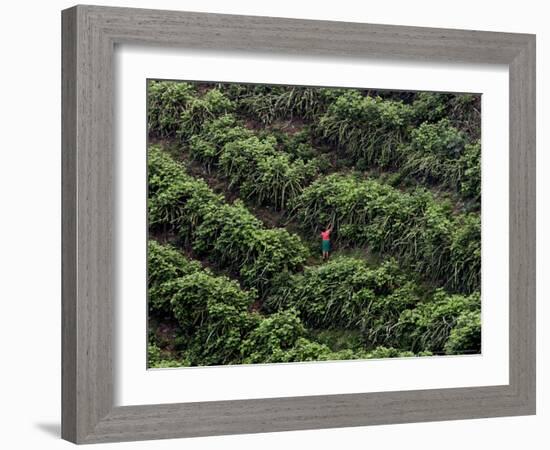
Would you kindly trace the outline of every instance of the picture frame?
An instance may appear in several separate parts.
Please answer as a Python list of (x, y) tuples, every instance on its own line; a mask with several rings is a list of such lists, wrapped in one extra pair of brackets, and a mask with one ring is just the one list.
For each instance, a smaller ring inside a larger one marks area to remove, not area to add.
[[(535, 350), (535, 35), (522, 34), (228, 15), (79, 5), (62, 11), (62, 438), (77, 443), (91, 443), (282, 431), (534, 414), (536, 409)], [(113, 257), (115, 200), (113, 195), (114, 175), (113, 53), (117, 44), (143, 44), (167, 47), (265, 52), (269, 54), (310, 55), (322, 57), (385, 58), (418, 61), (506, 64), (509, 68), (509, 170), (510, 250), (509, 311), (509, 384), (495, 386), (237, 400), (126, 406), (114, 406), (113, 331), (115, 265)]]

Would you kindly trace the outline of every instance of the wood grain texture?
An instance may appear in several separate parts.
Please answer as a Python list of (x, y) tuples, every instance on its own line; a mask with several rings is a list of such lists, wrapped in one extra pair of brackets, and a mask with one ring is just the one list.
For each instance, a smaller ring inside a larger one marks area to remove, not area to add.
[(77, 99), (76, 90), (76, 64), (77, 58), (75, 33), (76, 19), (76, 9), (71, 9), (62, 15), (62, 34), (64, 38), (62, 44), (62, 192), (62, 406), (62, 436), (72, 441), (76, 441), (76, 365), (77, 355), (76, 310), (77, 306), (76, 273), (77, 262), (76, 255), (76, 212), (77, 208), (76, 197), (76, 103)]
[[(261, 432), (531, 414), (535, 413), (535, 39), (533, 35), (381, 25), (86, 6), (77, 6), (62, 12), (63, 147), (62, 168), (63, 175), (62, 314), (63, 390), (62, 437), (73, 442), (87, 443)], [(318, 396), (159, 405), (113, 407), (113, 375), (112, 361), (114, 295), (113, 229), (114, 203), (113, 163), (115, 154), (113, 134), (113, 46), (122, 43), (273, 54), (341, 58), (380, 58), (425, 61), (508, 64), (510, 73), (510, 384), (503, 386)]]
[(510, 297), (510, 384), (518, 390), (518, 396), (524, 400), (527, 407), (535, 411), (536, 373), (536, 316), (535, 312), (536, 296), (536, 155), (536, 119), (535, 40), (533, 39), (524, 47), (509, 65), (510, 79), (510, 152), (509, 159), (510, 175), (509, 192), (510, 204), (509, 239), (510, 251), (509, 285)]

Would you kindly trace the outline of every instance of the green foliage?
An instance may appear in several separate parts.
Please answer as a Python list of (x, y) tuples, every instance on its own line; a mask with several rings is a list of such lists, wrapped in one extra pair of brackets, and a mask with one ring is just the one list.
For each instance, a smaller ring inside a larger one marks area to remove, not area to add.
[(418, 92), (412, 104), (412, 113), (413, 119), (417, 125), (419, 125), (425, 122), (430, 122), (432, 123), (437, 122), (446, 117), (449, 109), (449, 102), (453, 94), (436, 93), (426, 92)]
[(220, 160), (220, 166), (223, 172), (229, 179), (231, 185), (240, 185), (249, 178), (249, 174), (254, 171), (257, 162), (276, 155), (277, 153), (274, 146), (275, 142), (270, 139), (261, 140), (255, 136), (251, 136), (247, 138), (228, 142), (223, 148)]
[[(404, 341), (403, 344), (413, 351), (427, 350), (436, 353), (442, 353), (448, 344), (448, 351), (459, 352), (475, 352), (479, 350), (479, 325), (480, 304), (480, 293), (475, 293), (468, 296), (446, 294), (443, 290), (438, 290), (431, 301), (419, 304), (416, 308), (403, 311), (396, 328)], [(448, 340), (452, 333), (453, 338)]]
[(475, 287), (479, 290), (481, 271), (481, 220), (480, 215), (473, 213), (458, 216), (453, 227), (452, 234), (450, 252), (450, 264), (452, 273), (451, 280), (452, 285), (461, 285)]
[(204, 215), (193, 236), (193, 248), (197, 253), (206, 255), (213, 260), (223, 265), (227, 265), (238, 270), (245, 286), (258, 288), (262, 296), (269, 291), (271, 282), (284, 273), (297, 271), (301, 268), (307, 256), (307, 251), (297, 236), (289, 233), (284, 229), (265, 229), (259, 220), (250, 213), (241, 202), (237, 201), (233, 205), (211, 206)]
[(157, 148), (149, 148), (149, 170), (153, 185), (149, 200), (149, 223), (153, 226), (164, 225), (178, 232), (182, 240), (191, 244), (197, 253), (208, 257), (218, 265), (227, 266), (241, 275), (244, 285), (249, 288), (258, 288), (262, 297), (269, 290), (271, 282), (285, 273), (299, 270), (307, 257), (307, 250), (296, 235), (290, 234), (284, 229), (265, 229), (260, 221), (256, 218), (238, 201), (231, 205), (223, 202), (220, 196), (214, 194), (204, 181), (195, 179), (186, 173), (184, 167)]
[(306, 268), (303, 274), (293, 276), (290, 281), (267, 300), (266, 307), (270, 310), (279, 310), (291, 307), (299, 309), (301, 317), (308, 327), (319, 329), (338, 329), (361, 330), (363, 343), (368, 347), (379, 345), (400, 345), (399, 337), (393, 331), (402, 311), (412, 307), (419, 302), (421, 294), (415, 282), (401, 272), (394, 261), (389, 260), (374, 268), (368, 267), (363, 260), (349, 257), (337, 257), (320, 266)]
[(148, 243), (148, 293), (149, 307), (155, 310), (166, 312), (170, 310), (169, 305), (169, 300), (164, 294), (163, 284), (179, 277), (199, 271), (201, 267), (200, 263), (188, 259), (175, 248), (169, 245), (162, 245), (152, 239)]
[(278, 209), (283, 209), (289, 200), (298, 195), (313, 178), (317, 170), (314, 162), (305, 163), (301, 158), (292, 161), (289, 155), (277, 151), (272, 140), (261, 140), (255, 136), (242, 140), (238, 140), (227, 143), (224, 147), (219, 161), (221, 170), (229, 180), (231, 186), (239, 186), (242, 196), (246, 198), (254, 198), (258, 204), (269, 204)]
[(317, 165), (315, 160), (305, 162), (276, 148), (277, 140), (273, 135), (260, 138), (244, 127), (232, 115), (225, 115), (205, 124), (200, 134), (191, 137), (189, 147), (191, 157), (199, 161), (210, 171), (213, 166), (218, 166), (221, 173), (228, 179), (230, 186), (239, 188), (241, 197), (254, 199), (257, 204), (266, 204), (282, 210), (288, 201), (300, 193), (305, 185), (309, 183), (317, 173)]
[(190, 156), (194, 159), (199, 161), (209, 170), (217, 163), (225, 144), (235, 141), (249, 138), (253, 136), (252, 131), (242, 126), (233, 115), (227, 114), (209, 121), (204, 124), (200, 134), (191, 136), (189, 143)]
[(467, 311), (458, 316), (454, 327), (451, 331), (444, 348), (446, 354), (481, 353), (481, 314), (479, 310), (475, 311)]
[(464, 152), (467, 138), (464, 133), (451, 126), (449, 119), (443, 119), (435, 124), (429, 123), (424, 123), (411, 132), (411, 142), (404, 150), (404, 162), (401, 169), (404, 173), (410, 175), (423, 182), (433, 182), (442, 183), (453, 189), (458, 189), (462, 177), (460, 159)]
[(364, 341), (359, 329), (329, 328), (331, 329), (319, 328), (312, 328), (308, 327), (307, 337), (314, 341), (327, 345), (332, 351), (348, 350), (349, 349), (356, 351), (363, 349), (364, 345)]
[(475, 143), (466, 145), (462, 156), (460, 160), (462, 176), (460, 186), (460, 192), (463, 197), (472, 199), (479, 204), (481, 200), (481, 146), (479, 140)]
[[(255, 209), (267, 208), (278, 211), (268, 221), (288, 220), (291, 227), (305, 233), (304, 241), (284, 228), (267, 229), (238, 199), (230, 203), (212, 190), (204, 180), (190, 176), (183, 165), (158, 146), (148, 148), (148, 208), (150, 232), (167, 234), (172, 242), (236, 280), (214, 274), (170, 245), (148, 242), (148, 287), (150, 320), (167, 327), (150, 334), (148, 365), (154, 367), (406, 357), (417, 355), (475, 353), (481, 350), (480, 295), (481, 225), (479, 211), (481, 178), (480, 159), (479, 96), (432, 93), (401, 93), (300, 87), (150, 82), (148, 92), (148, 126), (151, 138), (172, 141), (174, 158), (191, 158), (194, 172), (198, 161), (209, 174), (213, 171), (231, 187), (231, 194), (256, 204)], [(318, 245), (319, 225), (334, 224), (332, 239), (338, 251), (351, 246), (354, 257), (335, 256), (319, 265), (306, 248)], [(367, 264), (362, 252), (367, 246), (370, 259), (380, 262)], [(435, 186), (441, 191), (435, 195), (425, 188)]]
[(307, 267), (303, 274), (295, 275), (268, 300), (266, 307), (277, 310), (293, 307), (299, 309), (301, 317), (309, 327), (329, 329), (334, 328), (365, 329), (374, 336), (381, 332), (380, 328), (385, 327), (397, 319), (402, 310), (415, 304), (418, 300), (418, 295), (400, 271), (394, 261), (388, 261), (375, 268), (369, 268), (363, 260), (347, 257), (337, 257), (320, 266)]
[(480, 241), (476, 226), (476, 215), (453, 215), (449, 205), (438, 201), (426, 190), (418, 189), (411, 193), (404, 193), (392, 187), (370, 179), (362, 179), (355, 176), (334, 174), (320, 179), (310, 185), (294, 202), (294, 214), (305, 229), (318, 234), (319, 223), (332, 223), (335, 227), (334, 238), (345, 244), (356, 246), (368, 245), (374, 251), (394, 255), (402, 263), (425, 275), (429, 279), (441, 282), (450, 289), (471, 292), (480, 288)]
[(170, 301), (174, 315), (179, 323), (183, 334), (189, 338), (189, 357), (192, 364), (230, 364), (239, 360), (241, 340), (255, 324), (255, 317), (247, 312), (255, 296), (254, 292), (243, 291), (237, 283), (225, 277), (212, 276), (208, 271), (202, 271), (176, 279), (165, 284), (173, 293)]
[(463, 131), (473, 140), (479, 139), (480, 135), (480, 97), (466, 94), (436, 93), (421, 92), (416, 94), (414, 101), (412, 102), (413, 118), (415, 125), (419, 125), (425, 122), (435, 123), (445, 118), (449, 120), (452, 126)]
[(247, 92), (241, 92), (237, 100), (241, 111), (259, 121), (265, 125), (270, 124), (278, 119), (291, 119), (294, 117), (299, 117), (307, 120), (311, 120), (317, 116), (325, 109), (327, 104), (335, 95), (334, 89), (325, 89), (301, 87), (265, 86), (260, 87), (253, 87)]
[(317, 126), (321, 135), (328, 143), (333, 144), (353, 157), (355, 161), (363, 161), (368, 165), (376, 165), (380, 167), (386, 167), (395, 164), (399, 156), (398, 149), (404, 138), (411, 119), (411, 110), (410, 106), (400, 101), (385, 100), (380, 97), (363, 96), (358, 90), (348, 90), (328, 106), (326, 113), (320, 117)]
[(306, 162), (316, 158), (319, 164), (328, 167), (328, 161), (319, 161), (319, 159), (325, 156), (320, 155), (318, 150), (313, 147), (312, 140), (312, 132), (310, 126), (305, 126), (300, 130), (289, 135), (284, 128), (278, 129), (270, 129), (269, 132), (263, 133), (266, 135), (272, 136), (276, 139), (278, 150), (288, 155), (291, 160), (297, 159), (301, 159)]
[(187, 366), (191, 365), (190, 361), (186, 358), (175, 358), (171, 356), (168, 352), (162, 350), (155, 344), (149, 343), (147, 351), (147, 366), (150, 368), (174, 368)]
[(147, 96), (148, 112), (148, 131), (156, 134), (161, 137), (174, 137), (180, 125), (181, 114), (186, 110), (187, 105), (195, 98), (196, 92), (194, 87), (189, 83), (166, 81), (151, 81), (148, 86)]
[(480, 202), (481, 173), (480, 164), (480, 145), (479, 141), (473, 144), (468, 143), (468, 138), (466, 134), (452, 126), (449, 120), (445, 118), (436, 123), (424, 123), (411, 132), (411, 142), (403, 147), (404, 161), (401, 167), (402, 174), (411, 176), (423, 183), (438, 184), (458, 192), (464, 198)]
[(149, 225), (153, 230), (159, 228), (181, 232), (184, 228), (189, 233), (201, 216), (202, 208), (206, 205), (222, 203), (222, 197), (214, 193), (204, 181), (195, 179), (185, 173), (185, 168), (174, 160), (158, 146), (151, 146), (148, 151), (148, 177), (149, 181), (148, 200), (148, 219)]
[(305, 333), (305, 329), (295, 310), (286, 310), (272, 315), (261, 320), (259, 324), (242, 343), (241, 352), (244, 358), (243, 363), (254, 363), (261, 362), (265, 363), (276, 362), (285, 362), (289, 360), (288, 351), (295, 346), (298, 338), (303, 337)]
[[(259, 320), (258, 316), (247, 312), (256, 297), (256, 292), (242, 290), (237, 282), (224, 276), (215, 276), (207, 269), (203, 269), (199, 263), (188, 259), (168, 245), (162, 245), (150, 240), (149, 270), (155, 274), (150, 278), (150, 301), (155, 302), (153, 306), (160, 307), (171, 312), (179, 324), (178, 335), (175, 343), (186, 357), (171, 361), (155, 343), (150, 344), (148, 351), (149, 367), (169, 367), (181, 365), (197, 365), (230, 364), (240, 361), (240, 346), (245, 335), (256, 326)], [(151, 292), (158, 294), (152, 300)]]
[(161, 357), (161, 351), (159, 347), (153, 344), (148, 344), (147, 353), (147, 359), (148, 365), (149, 367), (153, 367), (160, 361)]
[(201, 97), (194, 98), (187, 104), (185, 109), (180, 116), (180, 121), (177, 133), (178, 136), (185, 141), (200, 131), (204, 123), (208, 120), (230, 112), (234, 109), (233, 103), (218, 90), (213, 89), (208, 91)]
[(408, 357), (415, 356), (413, 352), (409, 351), (404, 351), (389, 347), (380, 346), (365, 354), (365, 359), (378, 359), (389, 358), (404, 357)]
[[(150, 343), (148, 349), (148, 365), (155, 368), (200, 365), (285, 362), (350, 359), (381, 357), (381, 351), (388, 357), (413, 355), (411, 353), (377, 348), (369, 353), (360, 349), (333, 351), (325, 344), (306, 338), (306, 329), (299, 317), (299, 313), (293, 306), (263, 318), (248, 311), (255, 297), (255, 291), (243, 291), (236, 282), (222, 276), (215, 276), (207, 269), (202, 269), (198, 263), (174, 252), (171, 246), (154, 243), (149, 244), (169, 262), (193, 268), (193, 273), (181, 276), (171, 270), (161, 271), (163, 276), (155, 277), (153, 286), (161, 291), (179, 325), (177, 342), (182, 356), (174, 357), (154, 343)], [(391, 276), (380, 272), (368, 275), (372, 284), (380, 289), (387, 289)]]

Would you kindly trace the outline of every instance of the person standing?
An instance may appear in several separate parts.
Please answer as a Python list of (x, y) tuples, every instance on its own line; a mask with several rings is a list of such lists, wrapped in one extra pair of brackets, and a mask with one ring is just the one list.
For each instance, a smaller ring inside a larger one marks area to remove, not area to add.
[(330, 253), (331, 246), (330, 243), (330, 235), (332, 231), (333, 227), (332, 224), (320, 233), (322, 240), (322, 256), (323, 260), (328, 260)]

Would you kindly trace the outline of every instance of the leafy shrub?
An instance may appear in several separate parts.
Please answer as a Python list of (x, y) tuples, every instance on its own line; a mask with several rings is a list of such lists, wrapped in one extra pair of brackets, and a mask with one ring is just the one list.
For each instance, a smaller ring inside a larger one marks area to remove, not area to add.
[(182, 233), (182, 229), (189, 231), (201, 217), (202, 206), (213, 204), (221, 204), (223, 197), (214, 193), (203, 180), (197, 180), (185, 173), (184, 166), (174, 160), (158, 146), (151, 146), (148, 151), (148, 179), (149, 183), (148, 196), (148, 224), (153, 229), (162, 228)]
[(197, 94), (195, 88), (189, 83), (166, 81), (151, 81), (148, 86), (147, 98), (148, 112), (148, 131), (154, 133), (161, 137), (174, 137), (180, 125), (181, 114), (186, 110), (188, 104), (194, 99)]
[[(339, 246), (368, 247), (387, 260), (378, 266), (367, 265), (363, 259), (337, 256), (324, 264), (303, 268), (308, 252), (299, 237), (282, 229), (268, 229), (239, 202), (228, 203), (202, 180), (191, 176), (159, 146), (149, 148), (149, 221), (151, 232), (168, 231), (180, 237), (179, 243), (238, 279), (241, 283), (216, 275), (172, 248), (151, 240), (148, 250), (148, 287), (151, 311), (175, 317), (173, 344), (161, 332), (152, 337), (148, 350), (150, 367), (380, 358), (446, 353), (456, 354), (480, 351), (480, 214), (457, 214), (449, 201), (441, 201), (425, 189), (403, 191), (384, 183), (352, 174), (333, 174), (314, 181), (318, 174), (352, 166), (357, 170), (373, 170), (402, 188), (415, 182), (451, 189), (465, 199), (464, 210), (478, 209), (481, 188), (478, 96), (425, 93), (409, 95), (295, 87), (211, 84), (194, 87), (187, 83), (152, 82), (148, 94), (149, 130), (152, 136), (180, 140), (177, 150), (184, 149), (208, 171), (216, 170), (242, 197), (279, 210), (292, 209), (289, 219), (296, 219), (304, 231), (317, 236), (319, 223), (335, 225), (333, 238)], [(418, 283), (398, 268), (393, 256), (402, 265), (440, 286), (469, 295), (450, 294)], [(303, 130), (291, 135), (282, 120), (296, 119), (297, 128)], [(338, 342), (318, 333), (349, 333)], [(337, 146), (337, 160), (327, 147)], [(249, 311), (260, 306), (265, 316)], [(245, 124), (236, 113), (246, 114)], [(257, 130), (259, 123), (271, 125)]]
[(444, 348), (446, 354), (481, 353), (481, 314), (479, 310), (474, 311), (467, 311), (463, 313), (457, 318), (455, 326), (451, 331)]
[(480, 138), (480, 96), (464, 94), (438, 93), (421, 92), (416, 94), (415, 98), (412, 105), (414, 125), (419, 125), (425, 122), (435, 123), (445, 118), (449, 120), (453, 127), (465, 132), (472, 141)]
[(314, 88), (302, 87), (266, 86), (264, 87), (253, 87), (247, 92), (241, 92), (238, 101), (240, 110), (244, 113), (258, 120), (265, 125), (269, 124), (278, 119), (290, 119), (297, 117), (310, 120), (317, 116), (325, 109), (327, 104), (338, 93), (333, 89)]
[(176, 134), (185, 141), (199, 132), (206, 121), (224, 114), (231, 112), (234, 108), (234, 104), (217, 89), (213, 89), (208, 91), (201, 97), (195, 97), (187, 104), (185, 109), (180, 116), (180, 123)]
[(277, 152), (274, 146), (275, 142), (271, 139), (260, 140), (257, 136), (252, 136), (247, 138), (228, 142), (224, 145), (219, 162), (223, 172), (229, 179), (231, 185), (239, 185), (245, 181), (257, 166), (257, 161), (261, 160), (265, 158), (277, 155)]
[(425, 122), (437, 122), (446, 117), (449, 109), (449, 103), (454, 94), (424, 92), (418, 92), (412, 104), (412, 113), (413, 119), (416, 125), (419, 125)]
[(480, 286), (481, 280), (481, 219), (479, 215), (474, 213), (459, 215), (455, 221), (452, 232), (452, 238), (450, 250), (450, 262), (452, 273), (451, 284), (456, 285), (462, 284), (465, 286), (475, 287)]
[(300, 159), (292, 161), (287, 154), (277, 152), (274, 146), (274, 142), (270, 140), (261, 141), (254, 136), (246, 139), (229, 142), (224, 147), (220, 159), (220, 168), (229, 180), (231, 186), (239, 186), (241, 193), (244, 197), (255, 198), (258, 204), (267, 203), (278, 209), (283, 209), (286, 205), (288, 200), (293, 198), (300, 193), (303, 189), (313, 178), (317, 171), (314, 162), (306, 163)]
[(254, 329), (242, 343), (241, 348), (241, 352), (244, 358), (243, 362), (247, 363), (268, 362), (282, 362), (288, 360), (287, 352), (296, 344), (297, 340), (305, 334), (305, 328), (302, 323), (295, 310), (286, 310), (262, 319), (258, 326)]
[(233, 115), (225, 114), (204, 124), (200, 134), (191, 136), (189, 143), (189, 150), (192, 158), (199, 161), (209, 170), (218, 162), (222, 150), (226, 144), (235, 141), (249, 138), (253, 136), (252, 131), (242, 126)]
[(364, 343), (369, 348), (382, 345), (387, 346), (394, 346), (400, 348), (409, 348), (403, 345), (401, 337), (396, 330), (396, 326), (399, 320), (401, 313), (408, 308), (414, 307), (420, 300), (421, 296), (418, 285), (413, 280), (408, 280), (397, 286), (388, 295), (379, 295), (362, 313), (360, 328), (363, 337)]
[(159, 347), (154, 344), (149, 343), (148, 345), (147, 352), (147, 362), (149, 367), (153, 367), (160, 361), (161, 357), (161, 351)]
[(303, 337), (299, 337), (294, 346), (285, 353), (283, 362), (296, 362), (319, 361), (323, 361), (343, 359), (355, 359), (357, 355), (352, 351), (348, 352), (344, 355), (331, 351), (330, 348), (325, 345), (318, 342), (312, 341)]
[(307, 251), (297, 236), (289, 233), (284, 229), (265, 229), (259, 220), (250, 213), (241, 202), (237, 201), (233, 205), (211, 206), (194, 232), (193, 247), (197, 253), (206, 255), (213, 260), (223, 265), (228, 265), (238, 270), (245, 286), (258, 288), (263, 297), (269, 290), (271, 282), (275, 280), (284, 273), (297, 271), (301, 268), (307, 256)]
[(148, 280), (148, 295), (149, 307), (154, 310), (166, 312), (170, 311), (170, 306), (169, 301), (163, 293), (162, 285), (167, 282), (188, 274), (201, 270), (200, 263), (188, 259), (175, 248), (170, 245), (163, 245), (151, 239), (148, 243), (148, 258), (147, 262)]
[(189, 147), (191, 156), (200, 162), (210, 171), (216, 164), (222, 173), (229, 181), (230, 187), (238, 187), (242, 197), (254, 199), (258, 204), (267, 204), (283, 210), (289, 200), (299, 194), (302, 190), (313, 178), (317, 172), (316, 160), (312, 160), (306, 163), (301, 159), (294, 158), (290, 155), (276, 148), (277, 142), (274, 136), (260, 138), (237, 122), (232, 115), (226, 115), (205, 124), (200, 135), (196, 135), (191, 138)]
[(406, 357), (410, 357), (415, 356), (413, 352), (409, 351), (405, 351), (389, 347), (380, 346), (365, 354), (365, 359), (380, 359), (387, 358)]
[(167, 282), (164, 286), (173, 293), (170, 300), (174, 314), (180, 325), (182, 333), (189, 338), (189, 350), (188, 357), (192, 365), (230, 364), (240, 360), (240, 347), (242, 339), (255, 326), (255, 316), (247, 313), (256, 293), (244, 291), (239, 287), (238, 283), (225, 277), (214, 276), (207, 271), (202, 271)]
[(351, 155), (355, 161), (363, 160), (369, 165), (375, 165), (382, 167), (394, 165), (398, 158), (398, 149), (405, 136), (411, 117), (411, 107), (400, 101), (385, 100), (380, 97), (363, 96), (358, 90), (348, 90), (329, 105), (325, 114), (321, 116), (317, 125), (322, 138)]
[[(407, 347), (414, 351), (427, 350), (436, 353), (442, 353), (453, 330), (457, 328), (447, 349), (452, 352), (459, 349), (463, 351), (475, 351), (479, 344), (475, 337), (476, 321), (472, 322), (472, 314), (478, 314), (480, 310), (480, 293), (475, 293), (468, 296), (446, 294), (443, 290), (438, 290), (431, 301), (419, 304), (416, 308), (403, 311), (397, 325), (398, 332), (402, 336), (403, 346)], [(467, 344), (472, 344), (472, 348), (463, 348)]]
[[(337, 257), (320, 266), (306, 267), (303, 274), (294, 275), (287, 285), (281, 287), (267, 302), (267, 308), (279, 310), (291, 307), (299, 309), (301, 317), (309, 327), (330, 329), (334, 328), (367, 329), (372, 333), (381, 326), (385, 327), (398, 318), (401, 311), (415, 304), (418, 300), (418, 295), (400, 271), (394, 261), (388, 261), (375, 268), (369, 268), (364, 260), (348, 257)], [(405, 289), (408, 295), (399, 296), (398, 292), (403, 293)]]
[(262, 137), (271, 136), (275, 138), (279, 152), (283, 152), (292, 160), (300, 159), (306, 162), (315, 160), (321, 171), (326, 171), (331, 167), (330, 152), (326, 149), (322, 150), (314, 147), (314, 140), (312, 127), (308, 125), (304, 125), (300, 130), (290, 133), (282, 126), (279, 128), (271, 128), (262, 133), (261, 131), (257, 135)]
[(466, 135), (450, 125), (449, 119), (443, 119), (435, 124), (424, 123), (411, 132), (411, 143), (404, 149), (405, 159), (401, 170), (405, 173), (413, 176), (421, 181), (442, 183), (453, 189), (457, 189), (461, 178), (461, 168), (459, 162), (467, 142)]
[(461, 170), (463, 174), (460, 186), (460, 193), (465, 198), (470, 198), (479, 203), (481, 199), (481, 146), (478, 140), (475, 144), (468, 144), (465, 146), (464, 153), (460, 160)]
[(191, 365), (190, 361), (186, 358), (175, 358), (168, 353), (161, 350), (156, 344), (148, 344), (147, 361), (147, 366), (150, 368), (173, 368), (189, 366)]

